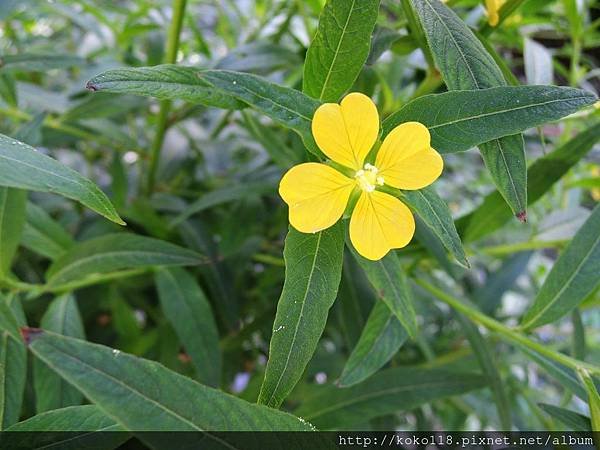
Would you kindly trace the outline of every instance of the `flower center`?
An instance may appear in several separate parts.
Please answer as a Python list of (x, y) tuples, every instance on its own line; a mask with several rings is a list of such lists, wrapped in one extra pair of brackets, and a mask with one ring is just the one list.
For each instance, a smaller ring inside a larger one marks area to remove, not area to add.
[(374, 166), (367, 163), (364, 168), (357, 171), (355, 175), (355, 178), (359, 186), (363, 191), (368, 192), (373, 192), (377, 186), (383, 186), (385, 181), (383, 177), (378, 175), (378, 169)]

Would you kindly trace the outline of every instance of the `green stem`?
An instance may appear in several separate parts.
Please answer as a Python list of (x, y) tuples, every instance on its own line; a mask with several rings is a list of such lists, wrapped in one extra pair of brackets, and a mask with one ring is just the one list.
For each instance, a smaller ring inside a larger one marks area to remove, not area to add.
[[(170, 100), (164, 100), (160, 102), (160, 109), (157, 121), (156, 133), (151, 148), (151, 156), (147, 182), (147, 191), (150, 195), (154, 189), (156, 176), (160, 159), (160, 156), (167, 127), (168, 116), (171, 105)], [(187, 0), (173, 0), (172, 7), (173, 11), (173, 15), (167, 40), (167, 47), (165, 59), (165, 63), (172, 64), (176, 62), (177, 54), (179, 48), (180, 36), (185, 10)]]
[(536, 342), (523, 335), (518, 331), (507, 326), (484, 314), (473, 307), (452, 296), (423, 280), (417, 279), (416, 283), (431, 294), (457, 311), (462, 313), (474, 322), (484, 326), (490, 330), (495, 332), (504, 339), (515, 344), (522, 347), (526, 347), (540, 354), (575, 370), (581, 369), (585, 369), (594, 374), (600, 374), (600, 367), (589, 364), (555, 351), (544, 345)]
[(481, 252), (493, 256), (500, 256), (508, 254), (511, 254), (523, 251), (562, 247), (568, 244), (569, 240), (553, 240), (551, 241), (534, 241), (520, 242), (512, 244), (493, 246), (480, 249)]

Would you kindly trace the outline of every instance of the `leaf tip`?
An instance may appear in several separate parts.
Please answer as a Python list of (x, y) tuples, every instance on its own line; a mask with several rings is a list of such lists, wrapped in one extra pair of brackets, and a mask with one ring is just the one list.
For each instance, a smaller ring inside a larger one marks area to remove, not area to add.
[(91, 80), (87, 82), (85, 88), (86, 86), (86, 89), (92, 92), (95, 92), (99, 90), (96, 84)]
[(524, 209), (523, 211), (521, 211), (516, 214), (516, 218), (521, 222), (523, 223), (527, 223), (527, 213)]
[(43, 330), (39, 328), (21, 327), (20, 330), (21, 335), (26, 345), (30, 345), (33, 340), (40, 336), (43, 332)]

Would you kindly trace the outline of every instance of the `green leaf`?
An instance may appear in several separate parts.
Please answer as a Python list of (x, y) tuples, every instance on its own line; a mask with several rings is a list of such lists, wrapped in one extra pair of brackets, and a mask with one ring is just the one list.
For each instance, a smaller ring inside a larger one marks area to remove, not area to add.
[(410, 337), (415, 337), (417, 333), (417, 326), (416, 315), (414, 310), (412, 294), (404, 271), (401, 266), (397, 255), (393, 252), (388, 253), (385, 257), (377, 261), (371, 261), (364, 258), (358, 254), (352, 245), (349, 245), (355, 258), (363, 270), (377, 295), (379, 299), (381, 299), (400, 322), (408, 333)]
[[(421, 24), (435, 62), (449, 90), (462, 90), (483, 89), (507, 85), (502, 71), (480, 41), (469, 28), (449, 7), (436, 0), (411, 0)], [(525, 218), (527, 184), (526, 171), (526, 161), (522, 136), (516, 135), (510, 136), (506, 133), (489, 142), (481, 142), (479, 148), (485, 163), (498, 189), (516, 215)]]
[(183, 212), (172, 220), (171, 226), (176, 226), (183, 222), (192, 216), (198, 213), (214, 206), (235, 200), (242, 199), (252, 195), (260, 195), (275, 192), (277, 182), (271, 181), (263, 181), (242, 182), (231, 186), (227, 186), (220, 189), (213, 190), (203, 195), (197, 200), (187, 206)]
[(532, 329), (559, 319), (575, 308), (600, 285), (600, 278), (597, 271), (600, 266), (600, 204), (595, 209), (556, 262), (537, 295), (533, 304), (523, 317), (522, 324), (523, 329)]
[(284, 254), (286, 269), (284, 286), (278, 304), (270, 345), (269, 358), (258, 402), (269, 406), (278, 407), (292, 390), (302, 375), (315, 350), (325, 326), (329, 310), (335, 300), (340, 282), (343, 262), (344, 234), (342, 222), (325, 230), (312, 234), (301, 233), (290, 227), (285, 243)]
[(259, 76), (239, 72), (220, 70), (201, 70), (191, 67), (183, 67), (172, 65), (162, 65), (154, 67), (109, 70), (91, 79), (87, 85), (89, 89), (149, 96), (164, 99), (179, 99), (227, 109), (240, 109), (247, 105), (271, 118), (278, 123), (299, 133), (311, 150), (317, 152), (311, 130), (311, 123), (314, 112), (320, 103), (296, 90), (277, 85)]
[(33, 148), (23, 143), (0, 134), (0, 186), (10, 187), (35, 191), (56, 193), (79, 202), (114, 222), (124, 225), (108, 198), (95, 184), (78, 173), (55, 160), (38, 152)]
[(466, 257), (460, 238), (458, 234), (450, 211), (447, 205), (437, 194), (433, 188), (429, 187), (423, 189), (414, 191), (402, 191), (401, 198), (421, 219), (427, 226), (440, 240), (446, 248), (460, 264), (468, 268), (470, 265)]
[(32, 417), (16, 424), (7, 429), (10, 434), (0, 435), (0, 448), (26, 448), (32, 450), (39, 450), (51, 448), (72, 449), (90, 448), (108, 450), (115, 449), (132, 437), (112, 419), (107, 416), (95, 405), (87, 405), (83, 406), (73, 406), (46, 412)]
[[(35, 358), (33, 367), (34, 373), (34, 386), (36, 394), (36, 411), (39, 413), (69, 406), (78, 405), (82, 403), (83, 398), (79, 391), (69, 385), (43, 363)], [(83, 325), (75, 299), (72, 294), (66, 294), (53, 300), (46, 311), (40, 323), (41, 328), (67, 336), (83, 339), (85, 338)]]
[(507, 430), (511, 429), (511, 418), (510, 405), (495, 357), (486, 339), (482, 336), (477, 327), (470, 320), (460, 313), (457, 313), (458, 320), (484, 373), (487, 377), (493, 394), (500, 421), (501, 429)]
[[(538, 200), (579, 161), (592, 149), (594, 144), (600, 140), (600, 123), (584, 131), (559, 148), (537, 160), (529, 167), (527, 175), (528, 181), (528, 205), (532, 205)], [(497, 191), (486, 196), (482, 204), (473, 212), (457, 220), (457, 227), (464, 241), (475, 241), (493, 232), (503, 226), (512, 216), (510, 211), (503, 202), (501, 195)]]
[(19, 333), (19, 327), (26, 325), (22, 308), (18, 297), (0, 295), (0, 416), (0, 430), (3, 430), (17, 422), (20, 416), (27, 373), (27, 365), (26, 350)]
[(86, 62), (84, 58), (66, 54), (20, 54), (16, 55), (6, 55), (0, 56), (0, 72), (16, 70), (30, 72), (45, 72), (52, 69), (65, 69), (74, 66), (83, 66)]
[(427, 126), (431, 134), (432, 146), (441, 153), (450, 153), (468, 150), (472, 147), (502, 136), (512, 135), (551, 121), (557, 120), (594, 103), (597, 99), (594, 95), (582, 90), (565, 87), (545, 86), (508, 86), (480, 90), (456, 91), (424, 96), (414, 100), (386, 119), (383, 123), (384, 136), (402, 122), (417, 121)]
[(180, 268), (166, 268), (157, 271), (155, 279), (158, 290), (160, 303), (165, 315), (175, 330), (182, 344), (195, 366), (201, 382), (215, 387), (220, 384), (221, 358), (218, 333), (209, 302), (194, 278), (187, 272)]
[[(202, 385), (189, 378), (176, 373), (155, 362), (135, 357), (110, 348), (36, 329), (29, 329), (24, 332), (31, 351), (81, 392), (108, 415), (127, 430), (148, 431), (311, 431), (311, 425), (289, 414), (258, 405), (249, 403), (217, 390)], [(158, 447), (168, 445), (168, 436), (157, 433), (140, 434), (142, 440)], [(216, 439), (208, 434), (207, 439)]]
[(379, 0), (328, 0), (320, 16), (317, 32), (308, 49), (304, 66), (303, 87), (303, 92), (324, 102), (337, 102), (340, 96), (352, 86), (367, 59), (370, 48), (371, 36), (377, 20), (379, 7)]
[(395, 368), (382, 371), (364, 382), (349, 388), (337, 388), (333, 386), (325, 386), (315, 390), (313, 395), (308, 398), (294, 413), (316, 425), (320, 429), (343, 429), (376, 417), (413, 409), (430, 402), (450, 396), (462, 394), (485, 386), (485, 379), (477, 375), (465, 373), (454, 373), (433, 369), (426, 370), (407, 368)]
[(21, 190), (3, 187), (0, 187), (0, 278), (10, 272), (12, 261), (18, 247), (25, 221), (25, 210), (27, 198), (27, 193)]
[(126, 269), (143, 268), (154, 266), (166, 266), (193, 265), (207, 262), (201, 255), (173, 244), (159, 240), (127, 233), (117, 233), (105, 235), (79, 243), (53, 263), (47, 271), (46, 276), (48, 286), (53, 288), (70, 283), (84, 280), (88, 277), (100, 274), (105, 274)]
[(388, 362), (397, 352), (406, 340), (408, 336), (405, 330), (396, 317), (383, 302), (377, 302), (372, 309), (358, 342), (347, 361), (337, 384), (341, 387), (348, 387), (356, 384), (371, 376)]
[(543, 403), (539, 403), (538, 406), (544, 411), (567, 426), (563, 431), (588, 432), (586, 433), (592, 432), (590, 418), (567, 409)]
[(122, 431), (122, 428), (112, 419), (108, 417), (95, 405), (83, 405), (81, 406), (72, 406), (41, 413), (10, 427), (7, 431), (31, 432), (40, 431), (47, 431), (51, 432), (66, 431), (72, 432), (85, 431)]
[(585, 369), (579, 369), (578, 374), (584, 385), (588, 395), (588, 401), (590, 412), (591, 427), (593, 432), (600, 432), (600, 397), (593, 378)]
[(89, 80), (86, 87), (93, 91), (103, 91), (117, 93), (122, 93), (154, 97), (160, 99), (182, 99), (192, 103), (196, 103), (226, 109), (242, 109), (245, 105), (232, 97), (220, 91), (215, 91), (211, 85), (203, 81), (199, 77), (200, 70), (196, 68), (171, 65), (160, 65), (153, 67), (129, 68), (112, 69), (102, 73)]
[(32, 203), (27, 203), (26, 212), (26, 221), (23, 232), (21, 241), (21, 245), (28, 249), (52, 260), (56, 259), (74, 245), (74, 241), (62, 226), (58, 223), (42, 208)]

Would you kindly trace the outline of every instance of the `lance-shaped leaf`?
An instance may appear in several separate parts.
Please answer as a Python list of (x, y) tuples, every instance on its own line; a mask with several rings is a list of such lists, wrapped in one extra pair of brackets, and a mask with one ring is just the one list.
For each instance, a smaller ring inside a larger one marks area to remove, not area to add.
[(427, 370), (404, 368), (394, 368), (382, 371), (362, 383), (349, 388), (337, 388), (333, 386), (319, 387), (294, 413), (316, 425), (319, 429), (333, 429), (350, 427), (376, 417), (408, 410), (441, 398), (465, 393), (485, 386), (485, 378), (477, 375), (465, 373), (455, 373), (434, 369)]
[(552, 322), (564, 316), (577, 306), (600, 285), (599, 269), (600, 265), (600, 206), (597, 206), (554, 265), (550, 273), (542, 286), (531, 307), (525, 315), (522, 321), (523, 328), (530, 329)]
[(109, 70), (91, 79), (87, 85), (90, 89), (111, 92), (128, 93), (166, 99), (180, 99), (195, 103), (200, 103), (227, 109), (239, 109), (249, 106), (271, 118), (278, 123), (299, 133), (308, 147), (313, 151), (317, 151), (311, 132), (311, 123), (314, 112), (320, 103), (308, 96), (296, 90), (278, 85), (258, 76), (240, 72), (221, 70), (201, 70), (191, 67), (182, 67), (174, 65), (163, 65), (151, 67)]
[(0, 56), (0, 72), (19, 70), (29, 72), (45, 72), (52, 69), (63, 69), (74, 66), (81, 66), (87, 63), (84, 58), (66, 54), (18, 54), (16, 55), (6, 55)]
[(371, 37), (377, 19), (379, 7), (379, 0), (328, 0), (324, 7), (319, 19), (319, 23), (316, 34), (308, 49), (304, 66), (303, 91), (313, 97), (326, 102), (336, 102), (342, 94), (352, 86), (368, 56), (370, 47)]
[(588, 401), (590, 412), (590, 418), (592, 431), (596, 432), (600, 432), (600, 394), (599, 394), (594, 380), (590, 374), (584, 369), (579, 369), (578, 374), (584, 385), (588, 395)]
[(328, 312), (336, 297), (341, 277), (343, 259), (344, 235), (342, 222), (325, 230), (312, 234), (301, 233), (290, 227), (285, 243), (284, 254), (286, 269), (284, 286), (277, 308), (270, 345), (269, 358), (258, 402), (273, 407), (279, 406), (297, 383), (313, 355), (326, 323)]
[(208, 262), (201, 255), (168, 242), (128, 233), (117, 233), (103, 236), (79, 243), (59, 258), (51, 265), (46, 274), (48, 286), (54, 288), (65, 284), (84, 280), (88, 277), (129, 269), (142, 268), (154, 266), (175, 266), (194, 265)]
[[(528, 204), (532, 205), (538, 200), (579, 161), (593, 148), (594, 144), (600, 140), (600, 124), (596, 124), (578, 135), (562, 146), (534, 162), (528, 169)], [(498, 192), (494, 192), (485, 197), (481, 205), (473, 212), (457, 220), (457, 227), (464, 241), (473, 241), (481, 238), (493, 232), (503, 226), (511, 217), (511, 213), (504, 203)]]
[(19, 326), (26, 326), (22, 308), (18, 297), (12, 295), (7, 297), (0, 295), (0, 431), (17, 422), (21, 414), (23, 396), (27, 374), (27, 365), (26, 350), (19, 336)]
[[(289, 414), (247, 402), (220, 391), (202, 385), (189, 378), (176, 373), (155, 362), (129, 355), (107, 347), (37, 329), (23, 329), (22, 333), (32, 353), (78, 389), (104, 412), (127, 430), (147, 431), (310, 431), (312, 426)], [(169, 447), (171, 436), (167, 433), (142, 433), (139, 438), (158, 448)], [(220, 438), (207, 434), (206, 439), (210, 446)]]
[[(81, 404), (83, 399), (81, 393), (71, 386), (39, 360), (35, 358), (33, 367), (34, 371), (34, 384), (36, 395), (36, 409), (38, 413), (75, 405)], [(85, 338), (82, 320), (74, 296), (70, 294), (66, 294), (53, 300), (42, 318), (40, 325), (43, 329), (64, 335), (81, 339)]]
[(417, 336), (417, 326), (416, 315), (414, 310), (412, 294), (405, 274), (401, 266), (397, 255), (393, 252), (388, 253), (385, 257), (377, 261), (371, 261), (359, 255), (350, 243), (351, 251), (359, 264), (362, 268), (377, 295), (381, 299), (400, 322), (411, 337)]
[(206, 384), (217, 387), (220, 383), (221, 359), (219, 348), (218, 333), (210, 305), (205, 295), (196, 281), (189, 273), (182, 269), (176, 268), (164, 268), (157, 271), (155, 278), (158, 290), (160, 303), (165, 315), (175, 330), (184, 348), (191, 358), (201, 381)]
[(348, 387), (356, 384), (371, 376), (388, 362), (398, 351), (408, 336), (404, 328), (400, 323), (397, 318), (383, 302), (377, 302), (374, 306), (363, 329), (362, 333), (345, 366), (337, 384), (341, 387)]
[(0, 186), (43, 192), (52, 192), (77, 201), (114, 222), (124, 224), (107, 197), (95, 184), (75, 171), (61, 164), (56, 160), (44, 155), (28, 145), (0, 134)]
[[(438, 0), (412, 0), (412, 5), (421, 24), (436, 65), (440, 71), (449, 90), (460, 90), (483, 89), (506, 85), (506, 81), (500, 68), (468, 26), (448, 7)], [(485, 163), (498, 189), (516, 215), (525, 219), (527, 185), (526, 170), (526, 161), (522, 136), (518, 135), (506, 136), (487, 142), (482, 142), (479, 148)]]
[(130, 94), (154, 97), (160, 99), (182, 99), (192, 103), (198, 103), (225, 109), (240, 109), (246, 106), (243, 103), (228, 95), (214, 89), (210, 84), (203, 81), (198, 77), (199, 69), (174, 65), (160, 65), (155, 67), (124, 68), (108, 70), (90, 79), (86, 86), (89, 90)]
[(567, 427), (563, 431), (568, 431), (591, 432), (591, 423), (589, 418), (585, 416), (570, 410), (552, 405), (543, 403), (539, 403), (538, 406), (544, 411), (559, 421)]
[(597, 99), (595, 95), (579, 89), (551, 86), (508, 86), (480, 90), (454, 91), (421, 97), (411, 102), (383, 122), (384, 135), (401, 123), (412, 121), (420, 122), (427, 126), (431, 134), (431, 145), (441, 153), (450, 153), (464, 151), (482, 143), (503, 136), (512, 135), (548, 122), (556, 120), (571, 114), (586, 106), (594, 104)]
[(4, 187), (0, 187), (0, 277), (6, 275), (10, 270), (13, 258), (18, 247), (25, 221), (25, 210), (27, 198), (26, 191)]
[(30, 250), (53, 260), (57, 258), (61, 255), (73, 245), (74, 241), (64, 228), (58, 223), (42, 208), (32, 203), (28, 203), (26, 209), (26, 221), (22, 235), (21, 244)]
[(429, 187), (424, 189), (412, 191), (403, 191), (401, 198), (419, 217), (438, 238), (459, 263), (466, 267), (470, 266), (465, 254), (460, 238), (457, 231), (450, 211), (447, 205), (437, 194), (433, 188)]

